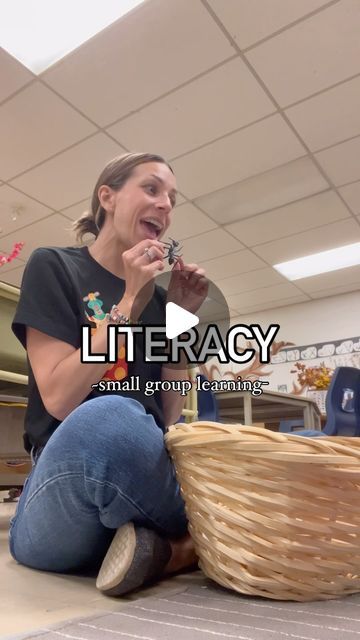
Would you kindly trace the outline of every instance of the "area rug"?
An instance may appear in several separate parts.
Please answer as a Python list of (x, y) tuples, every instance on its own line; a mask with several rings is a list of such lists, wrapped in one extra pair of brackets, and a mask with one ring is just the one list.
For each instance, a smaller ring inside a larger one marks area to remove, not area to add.
[(30, 634), (11, 636), (20, 640), (59, 640), (63, 639), (88, 640), (131, 640), (198, 640), (211, 639), (266, 640), (287, 638), (291, 640), (359, 640), (360, 632), (360, 594), (330, 601), (321, 601), (309, 603), (279, 602), (266, 599), (243, 596), (221, 588), (204, 578), (204, 580), (177, 593), (161, 594), (132, 601), (113, 612), (102, 612), (90, 617), (64, 622), (51, 629), (40, 629)]

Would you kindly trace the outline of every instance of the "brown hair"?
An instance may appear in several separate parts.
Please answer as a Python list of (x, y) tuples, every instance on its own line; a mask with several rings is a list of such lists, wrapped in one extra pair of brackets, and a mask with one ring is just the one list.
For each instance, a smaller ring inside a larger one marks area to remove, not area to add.
[(159, 155), (147, 153), (127, 153), (113, 159), (105, 166), (98, 179), (94, 189), (91, 201), (91, 210), (85, 213), (77, 220), (73, 223), (72, 228), (75, 233), (77, 241), (81, 242), (85, 233), (91, 233), (97, 237), (105, 221), (105, 210), (101, 207), (98, 196), (98, 191), (101, 185), (106, 185), (117, 191), (122, 188), (131, 175), (135, 167), (144, 163), (154, 162), (166, 164), (173, 173), (171, 166)]

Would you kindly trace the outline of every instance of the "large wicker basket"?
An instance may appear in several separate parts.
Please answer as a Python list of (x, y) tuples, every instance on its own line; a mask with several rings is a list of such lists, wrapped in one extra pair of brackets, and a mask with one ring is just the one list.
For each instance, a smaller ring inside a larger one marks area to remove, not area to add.
[(295, 435), (275, 433), (261, 428), (205, 422), (172, 426), (166, 436), (167, 445), (174, 461), (186, 506), (191, 531), (204, 573), (218, 583), (242, 593), (276, 599), (303, 601), (332, 598), (360, 591), (360, 438), (306, 438)]

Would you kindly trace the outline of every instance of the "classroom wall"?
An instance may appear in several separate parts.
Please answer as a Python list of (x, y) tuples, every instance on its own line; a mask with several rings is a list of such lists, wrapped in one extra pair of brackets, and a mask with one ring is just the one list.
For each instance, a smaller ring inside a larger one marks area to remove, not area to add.
[[(231, 324), (259, 324), (264, 332), (270, 324), (279, 324), (280, 328), (275, 340), (272, 357), (270, 363), (262, 365), (255, 358), (249, 363), (245, 365), (231, 363), (223, 365), (214, 359), (206, 365), (207, 373), (211, 379), (233, 379), (238, 375), (251, 379), (259, 378), (269, 382), (268, 389), (298, 394), (306, 393), (297, 382), (296, 373), (292, 373), (295, 362), (301, 362), (310, 367), (319, 366), (321, 362), (333, 369), (337, 366), (351, 366), (360, 367), (360, 292), (350, 293), (326, 298), (242, 316), (231, 319)], [(244, 347), (245, 341), (239, 343)], [(251, 347), (257, 346), (252, 342)]]

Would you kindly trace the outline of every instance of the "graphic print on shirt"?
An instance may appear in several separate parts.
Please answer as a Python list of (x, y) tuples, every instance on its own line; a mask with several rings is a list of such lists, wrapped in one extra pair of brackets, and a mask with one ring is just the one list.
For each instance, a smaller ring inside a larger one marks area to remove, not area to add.
[(104, 319), (105, 321), (106, 316), (105, 312), (102, 310), (103, 302), (99, 297), (101, 293), (97, 292), (90, 292), (87, 296), (83, 297), (83, 301), (87, 302), (87, 306), (92, 310), (93, 314), (94, 315), (90, 316), (85, 308), (85, 313), (88, 320), (96, 324), (97, 327)]
[[(87, 307), (92, 311), (92, 315), (90, 315), (85, 308), (85, 314), (89, 322), (95, 324), (95, 327), (91, 327), (91, 336), (95, 335), (98, 329), (106, 319), (106, 314), (103, 310), (103, 302), (99, 297), (101, 293), (97, 291), (88, 293), (87, 296), (83, 297), (83, 301), (87, 303)], [(112, 365), (105, 373), (101, 379), (105, 381), (120, 381), (128, 376), (128, 366), (125, 357), (125, 347), (121, 346), (118, 352), (118, 357), (117, 362)]]

